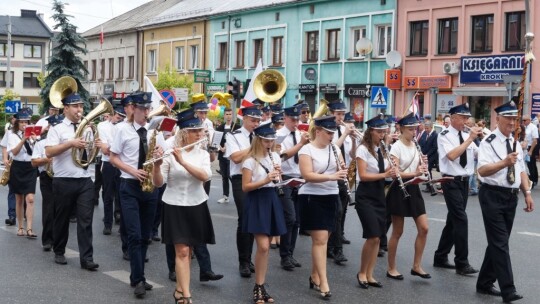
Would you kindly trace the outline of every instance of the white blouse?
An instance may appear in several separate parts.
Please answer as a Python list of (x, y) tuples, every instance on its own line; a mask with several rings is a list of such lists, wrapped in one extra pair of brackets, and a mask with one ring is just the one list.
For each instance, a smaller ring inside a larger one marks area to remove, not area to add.
[[(7, 151), (11, 153), (13, 160), (20, 161), (24, 161), (26, 162), (31, 161), (31, 156), (26, 150), (26, 146), (25, 148), (24, 144), (19, 152), (19, 154), (15, 155), (12, 151), (20, 142), (23, 139), (20, 137), (24, 136), (23, 132), (21, 131), (17, 132), (17, 134), (13, 133), (10, 129), (7, 134), (8, 134)], [(27, 141), (32, 147), (32, 144), (30, 144), (31, 140), (32, 139), (28, 139)]]
[[(162, 199), (166, 204), (177, 206), (195, 206), (201, 204), (207, 200), (208, 196), (203, 187), (204, 182), (194, 177), (182, 166), (177, 162), (172, 154), (162, 160), (161, 171), (164, 182), (167, 186)], [(210, 164), (210, 158), (208, 152), (197, 147), (188, 152), (184, 151), (181, 152), (183, 159), (191, 164), (195, 164), (204, 170), (210, 179), (212, 174)]]
[[(378, 159), (371, 154), (368, 150), (366, 146), (362, 144), (357, 148), (356, 153), (356, 158), (360, 158), (366, 162), (367, 162), (367, 167), (366, 169), (367, 173), (375, 173), (375, 174), (379, 173)], [(384, 165), (385, 169), (387, 168), (388, 164), (388, 163), (385, 157), (384, 161)], [(377, 145), (375, 148), (374, 146), (374, 151), (376, 155), (379, 148)], [(358, 171), (357, 173), (358, 180), (360, 180), (360, 175)], [(357, 168), (357, 172), (358, 170), (360, 168)]]
[(420, 156), (414, 144), (411, 141), (411, 146), (407, 146), (400, 140), (399, 140), (393, 144), (390, 150), (390, 154), (395, 157), (399, 159), (399, 166), (401, 172), (412, 173), (416, 172), (418, 166), (420, 161)]
[[(258, 181), (263, 180), (267, 177), (268, 173), (266, 171), (263, 166), (270, 172), (274, 171), (274, 167), (271, 160), (268, 155), (262, 159), (258, 162), (252, 157), (245, 160), (243, 164), (243, 168), (249, 169), (252, 173), (251, 183)], [(281, 162), (279, 156), (276, 152), (272, 152), (273, 159), (276, 164), (281, 165)], [(261, 187), (274, 187), (274, 182), (270, 182)]]
[[(307, 144), (298, 151), (299, 155), (309, 155), (312, 160), (312, 164), (313, 172), (321, 174), (332, 174), (338, 171), (335, 157), (330, 146), (325, 147), (321, 149), (317, 148), (312, 144)], [(338, 194), (339, 192), (337, 181), (326, 181), (317, 183), (306, 182), (299, 190), (299, 194), (308, 194), (321, 195)], [(336, 148), (339, 154), (339, 148)]]

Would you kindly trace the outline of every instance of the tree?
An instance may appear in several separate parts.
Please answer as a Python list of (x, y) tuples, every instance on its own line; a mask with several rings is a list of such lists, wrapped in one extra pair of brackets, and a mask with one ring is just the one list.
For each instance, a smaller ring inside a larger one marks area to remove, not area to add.
[(167, 64), (164, 70), (158, 69), (158, 80), (154, 84), (155, 88), (159, 91), (165, 89), (170, 90), (174, 88), (187, 88), (188, 90), (189, 98), (188, 102), (178, 103), (175, 106), (175, 110), (181, 109), (189, 107), (190, 102), (193, 89), (193, 79), (189, 76), (180, 74), (172, 70), (169, 64)]
[(43, 87), (40, 93), (42, 104), (41, 110), (45, 111), (51, 104), (49, 97), (50, 89), (54, 82), (60, 77), (68, 75), (72, 77), (76, 80), (78, 87), (78, 93), (84, 101), (84, 105), (85, 111), (89, 111), (91, 107), (89, 99), (89, 93), (81, 84), (81, 80), (85, 79), (88, 72), (81, 59), (76, 53), (86, 54), (86, 40), (76, 32), (77, 27), (70, 23), (69, 20), (72, 16), (64, 14), (64, 8), (65, 4), (58, 0), (53, 0), (53, 10), (55, 13), (52, 17), (57, 24), (52, 28), (56, 30), (60, 29), (60, 31), (53, 39), (56, 45), (52, 50), (52, 55), (49, 62), (46, 66), (48, 74), (45, 79)]
[(12, 90), (10, 89), (6, 89), (4, 94), (0, 100), (0, 106), (2, 109), (2, 111), (0, 111), (0, 135), (4, 136), (4, 127), (6, 123), (5, 105), (6, 100), (7, 101), (14, 100), (20, 100), (20, 95)]

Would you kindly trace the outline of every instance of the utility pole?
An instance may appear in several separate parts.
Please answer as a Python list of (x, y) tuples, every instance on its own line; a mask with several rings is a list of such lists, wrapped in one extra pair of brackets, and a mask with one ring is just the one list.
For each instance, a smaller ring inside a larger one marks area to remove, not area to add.
[(7, 69), (6, 84), (7, 82), (6, 88), (10, 88), (11, 86), (10, 85), (13, 80), (11, 78), (11, 56), (12, 48), (11, 50), (12, 45), (11, 40), (11, 19), (9, 15), (8, 16), (8, 23), (7, 38), (8, 36), (7, 45)]
[[(534, 38), (534, 34), (531, 31), (530, 26), (531, 28), (530, 21), (530, 9), (529, 0), (525, 0), (525, 19), (526, 31), (525, 38), (526, 42), (525, 55), (525, 64), (528, 65), (525, 82), (524, 88), (524, 92), (523, 113), (528, 115), (530, 110), (530, 86), (531, 64), (534, 59), (532, 52), (532, 47), (531, 43)], [(529, 62), (527, 59), (528, 55), (533, 57)]]

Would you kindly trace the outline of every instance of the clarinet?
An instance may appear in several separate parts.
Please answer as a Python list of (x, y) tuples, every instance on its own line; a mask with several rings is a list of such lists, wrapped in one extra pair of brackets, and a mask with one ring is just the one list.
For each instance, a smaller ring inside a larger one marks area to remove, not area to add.
[[(275, 167), (275, 163), (273, 158), (271, 149), (268, 149), (268, 154), (273, 167)], [(284, 192), (282, 186), (278, 186), (277, 189), (278, 195), (280, 196), (284, 196)], [(281, 182), (281, 175), (279, 175), (278, 178), (278, 182)], [(275, 181), (274, 179), (274, 183), (278, 183)]]
[[(331, 143), (330, 145), (332, 149), (335, 159), (337, 167), (338, 170), (342, 169), (346, 169), (345, 168), (344, 164), (343, 166), (339, 158), (339, 156), (335, 147), (334, 144)], [(349, 185), (347, 177), (346, 176), (343, 180), (347, 189), (347, 195), (351, 196), (350, 195), (350, 192)]]
[(385, 155), (386, 155), (387, 160), (392, 168), (397, 168), (396, 171), (396, 177), (399, 183), (399, 187), (400, 187), (403, 193), (405, 198), (411, 197), (410, 196), (406, 190), (406, 186), (405, 186), (400, 174), (399, 173), (399, 169), (394, 162), (390, 156), (389, 153), (387, 145), (383, 142), (385, 141), (383, 139), (380, 143), (380, 147)]
[[(437, 194), (433, 186), (432, 181), (431, 175), (428, 173), (423, 173), (425, 177), (426, 177), (428, 181), (427, 182), (429, 186), (431, 196), (436, 196)], [(424, 155), (422, 152), (421, 148), (415, 138), (413, 136), (413, 141), (418, 152), (420, 156), (420, 163), (421, 165), (424, 164), (422, 159)]]

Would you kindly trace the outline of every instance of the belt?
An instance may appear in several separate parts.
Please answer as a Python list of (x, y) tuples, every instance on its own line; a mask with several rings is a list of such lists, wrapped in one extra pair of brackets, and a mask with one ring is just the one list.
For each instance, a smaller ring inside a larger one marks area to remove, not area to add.
[(444, 174), (443, 173), (443, 177), (451, 177), (456, 181), (464, 182), (468, 182), (469, 180), (469, 176), (455, 176)]
[(485, 183), (482, 183), (481, 187), (484, 187), (490, 190), (501, 192), (514, 194), (518, 194), (519, 192), (519, 188), (511, 188), (499, 186), (490, 185)]
[(240, 174), (235, 174), (237, 175), (233, 175), (232, 174), (231, 179), (241, 179), (242, 177), (242, 175)]
[(125, 182), (129, 184), (138, 185), (140, 185), (140, 181), (138, 179), (124, 178), (120, 178), (120, 180)]

